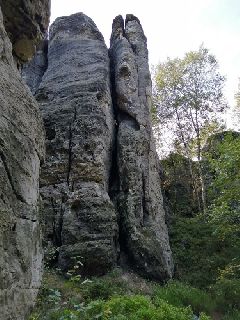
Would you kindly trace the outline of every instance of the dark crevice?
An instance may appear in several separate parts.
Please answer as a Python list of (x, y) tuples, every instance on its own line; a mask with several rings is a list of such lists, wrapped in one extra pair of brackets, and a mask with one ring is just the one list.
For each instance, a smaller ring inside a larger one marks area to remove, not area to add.
[(46, 135), (46, 139), (50, 141), (54, 140), (56, 136), (55, 123), (52, 122), (48, 119), (44, 119), (44, 124)]
[(146, 199), (146, 184), (145, 180), (144, 173), (142, 173), (142, 200), (143, 216), (143, 226), (145, 226), (147, 224), (149, 216), (148, 211)]
[(74, 191), (74, 181), (70, 181), (70, 177), (72, 168), (73, 154), (72, 147), (73, 149), (73, 127), (74, 123), (77, 119), (77, 111), (76, 106), (74, 106), (73, 113), (73, 120), (71, 124), (70, 122), (69, 129), (69, 140), (68, 157), (68, 162), (67, 179), (67, 183), (70, 188), (70, 182), (72, 183), (71, 186), (71, 191)]
[(70, 177), (72, 166), (72, 157), (73, 159), (72, 150), (72, 122), (69, 127), (69, 140), (68, 157), (68, 161), (67, 178), (67, 183), (69, 187), (70, 185)]
[(119, 215), (118, 223), (119, 227), (119, 241), (120, 253), (118, 261), (119, 265), (124, 268), (128, 267), (130, 262), (129, 259), (129, 252), (127, 242), (127, 231), (125, 227), (123, 226), (125, 225), (123, 215)]
[(25, 200), (22, 196), (22, 195), (19, 194), (15, 188), (13, 180), (9, 169), (7, 165), (7, 161), (5, 156), (1, 151), (0, 153), (0, 157), (4, 166), (5, 170), (6, 173), (11, 187), (17, 199), (18, 200), (25, 204), (27, 204)]
[[(118, 136), (119, 126), (122, 121), (127, 121), (131, 127), (138, 131), (140, 128), (135, 118), (123, 111), (119, 110), (118, 105), (118, 99), (116, 91), (115, 76), (115, 63), (113, 53), (110, 49), (109, 51), (111, 72), (110, 71), (111, 79), (111, 94), (113, 106), (113, 110), (115, 123), (113, 144), (112, 151), (112, 163), (109, 180), (109, 196), (115, 207), (116, 212), (117, 216), (117, 221), (119, 229), (118, 238), (115, 246), (119, 248), (118, 253), (117, 263), (123, 267), (128, 269), (129, 261), (129, 257), (127, 246), (126, 228), (124, 219), (124, 215), (122, 212), (126, 208), (120, 207), (120, 197), (126, 196), (120, 189), (120, 182), (118, 162)], [(122, 198), (121, 203), (123, 203)]]
[(63, 220), (63, 213), (62, 202), (61, 205), (60, 212), (59, 221), (56, 221), (56, 220), (58, 216), (58, 210), (56, 210), (55, 205), (55, 204), (52, 197), (51, 198), (51, 203), (52, 209), (54, 213), (54, 215), (52, 225), (53, 232), (52, 236), (53, 244), (57, 246), (58, 247), (62, 246), (62, 236), (61, 238)]
[(119, 191), (119, 173), (117, 161), (117, 152), (118, 154), (117, 145), (117, 128), (115, 128), (114, 133), (114, 139), (112, 148), (112, 152), (111, 157), (112, 157), (111, 162), (111, 166), (109, 178), (109, 193), (110, 199), (114, 202), (117, 195)]
[(117, 148), (117, 140), (119, 125), (118, 119), (117, 98), (115, 87), (115, 68), (111, 50), (109, 50), (110, 66), (110, 77), (111, 89), (110, 87), (111, 92), (113, 111), (115, 126), (113, 132), (114, 138), (113, 136), (113, 141), (111, 159), (111, 166), (109, 178), (109, 195), (111, 200), (115, 203), (116, 199), (115, 199), (119, 191), (119, 173), (117, 157), (118, 152)]
[(137, 120), (132, 116), (128, 113), (122, 110), (120, 110), (119, 112), (118, 110), (118, 115), (119, 123), (123, 122), (123, 121), (128, 124), (128, 126), (132, 128), (136, 131), (139, 131), (140, 130), (140, 126)]
[(39, 84), (39, 86), (41, 82), (44, 75), (48, 68), (48, 41), (46, 38), (43, 43), (43, 52), (45, 59), (45, 65), (43, 66), (41, 80)]
[[(118, 115), (117, 100), (117, 96), (115, 88), (115, 70), (114, 61), (111, 50), (109, 50), (110, 64), (110, 73), (111, 93), (113, 109), (114, 121), (115, 124), (113, 132), (114, 138), (113, 136), (113, 141), (111, 159), (111, 166), (109, 178), (109, 196), (114, 205), (117, 216), (117, 221), (120, 217), (118, 206), (118, 199), (120, 187), (120, 183), (118, 163), (118, 132), (119, 126)], [(120, 230), (121, 232), (120, 222), (118, 220), (119, 231), (118, 237), (114, 238), (115, 247), (118, 248), (117, 253), (118, 251), (117, 263), (120, 264), (120, 253), (122, 252)]]
[(20, 219), (29, 221), (33, 222), (37, 222), (39, 220), (35, 219), (31, 219), (24, 215), (20, 217)]
[[(23, 66), (21, 73), (23, 78), (24, 80), (25, 78), (26, 83), (29, 87), (32, 93), (35, 97), (37, 99), (41, 99), (41, 95), (42, 94), (38, 95), (38, 90), (42, 81), (42, 79), (48, 68), (48, 40), (44, 39), (40, 44), (37, 49), (37, 52), (43, 57), (39, 62), (39, 57), (38, 53), (36, 53), (32, 60)], [(28, 77), (28, 72), (32, 76)]]
[(61, 206), (60, 211), (59, 221), (58, 226), (59, 226), (58, 228), (58, 232), (59, 238), (58, 247), (62, 246), (62, 236), (63, 222), (63, 218), (64, 212), (63, 207), (64, 197), (62, 196)]

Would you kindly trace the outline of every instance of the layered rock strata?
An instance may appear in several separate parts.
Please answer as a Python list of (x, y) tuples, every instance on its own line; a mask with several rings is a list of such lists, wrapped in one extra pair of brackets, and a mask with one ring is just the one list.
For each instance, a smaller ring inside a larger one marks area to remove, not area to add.
[[(66, 17), (58, 18), (51, 27), (48, 49), (48, 66), (36, 94), (44, 119), (47, 137), (47, 160), (42, 172), (41, 183), (41, 192), (44, 204), (43, 211), (45, 219), (45, 238), (60, 248), (58, 265), (65, 270), (69, 269), (75, 258), (80, 256), (84, 266), (82, 272), (90, 274), (100, 274), (106, 272), (124, 256), (129, 264), (139, 272), (149, 277), (164, 280), (171, 277), (173, 268), (160, 186), (158, 160), (152, 134), (150, 110), (151, 102), (151, 81), (148, 64), (148, 54), (145, 36), (140, 23), (136, 17), (128, 15), (125, 24), (122, 17), (118, 17), (114, 20), (110, 52), (106, 47), (102, 36), (91, 19), (81, 13)], [(111, 71), (109, 67), (111, 61)]]
[[(2, 14), (0, 8), (0, 70), (1, 74), (0, 81), (0, 311), (0, 320), (25, 320), (34, 303), (40, 284), (42, 269), (42, 256), (40, 232), (38, 213), (39, 187), (39, 168), (44, 155), (44, 129), (37, 103), (22, 80), (17, 69), (12, 54), (12, 46), (4, 27)], [(25, 28), (33, 26), (22, 18), (21, 23), (25, 23)], [(21, 31), (16, 23), (14, 33), (16, 34)], [(5, 9), (3, 0), (0, 5)], [(8, 25), (12, 23), (4, 18)]]
[(108, 50), (101, 34), (91, 19), (82, 14), (76, 14), (68, 17), (58, 18), (50, 28), (48, 55), (48, 66), (36, 95), (43, 115), (46, 131), (46, 139), (47, 155), (46, 164), (43, 168), (41, 178), (41, 192), (44, 206), (45, 228), (48, 239), (53, 240), (54, 244), (60, 247), (59, 258), (59, 265), (66, 271), (75, 263), (75, 259), (80, 259), (83, 265), (81, 272), (91, 274), (100, 274), (104, 273), (116, 264), (117, 254), (117, 226), (115, 210), (108, 194), (111, 164), (111, 157), (115, 126), (110, 89), (110, 76)]
[(113, 24), (110, 53), (111, 59), (112, 75), (114, 86), (113, 93), (118, 123), (117, 142), (117, 153), (116, 157), (119, 181), (119, 187), (116, 200), (118, 208), (121, 248), (127, 255), (132, 265), (142, 274), (161, 280), (171, 277), (173, 268), (168, 236), (160, 184), (160, 179), (157, 155), (152, 132), (150, 111), (151, 105), (151, 80), (148, 63), (148, 54), (146, 38), (139, 21), (134, 15), (127, 15), (125, 22), (121, 16), (116, 17)]

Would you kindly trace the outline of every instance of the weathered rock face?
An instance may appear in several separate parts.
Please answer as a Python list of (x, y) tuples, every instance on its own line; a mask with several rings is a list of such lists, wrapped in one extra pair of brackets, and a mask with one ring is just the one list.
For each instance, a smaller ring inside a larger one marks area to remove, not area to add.
[(35, 48), (38, 44), (39, 40), (43, 38), (47, 30), (49, 22), (50, 12), (50, 0), (0, 0), (0, 6), (1, 6), (4, 19), (5, 28), (9, 36), (13, 46), (13, 50), (14, 54), (20, 62), (25, 62), (29, 60), (35, 52)]
[(127, 15), (124, 29), (124, 22), (121, 16), (114, 19), (110, 50), (111, 58), (112, 74), (114, 85), (114, 102), (116, 109), (118, 123), (117, 144), (117, 162), (119, 181), (119, 188), (116, 199), (120, 220), (120, 231), (121, 249), (126, 252), (133, 266), (145, 275), (162, 280), (172, 276), (173, 267), (167, 229), (165, 222), (165, 215), (160, 185), (160, 179), (158, 163), (151, 127), (150, 109), (151, 105), (151, 81), (148, 63), (148, 54), (145, 35), (138, 19), (132, 15)]
[(22, 72), (22, 77), (31, 90), (32, 93), (35, 94), (42, 80), (43, 75), (46, 71), (48, 62), (47, 57), (48, 44), (48, 40), (42, 40), (36, 49), (36, 53), (33, 59), (28, 63), (23, 65)]
[[(38, 215), (39, 179), (39, 168), (44, 152), (44, 130), (37, 103), (23, 82), (13, 60), (12, 53), (12, 46), (3, 25), (3, 18), (0, 8), (0, 70), (1, 74), (0, 81), (0, 311), (0, 320), (21, 320), (25, 319), (34, 302), (40, 284), (42, 267), (42, 256)], [(16, 27), (16, 33), (20, 30)]]
[(79, 255), (84, 266), (82, 272), (90, 274), (101, 274), (107, 271), (116, 263), (117, 255), (117, 227), (115, 209), (108, 196), (111, 162), (111, 157), (115, 123), (113, 117), (112, 103), (110, 91), (110, 79), (108, 51), (102, 36), (91, 19), (82, 14), (78, 14), (68, 17), (58, 18), (51, 27), (48, 52), (48, 67), (36, 95), (44, 118), (47, 138), (47, 155), (46, 164), (43, 168), (41, 179), (41, 192), (44, 204), (44, 214), (46, 221), (46, 234), (60, 247), (59, 264), (66, 271), (74, 261), (70, 259)]
[[(43, 200), (43, 215), (45, 219), (45, 237), (60, 248), (58, 263), (65, 270), (70, 269), (74, 257), (80, 256), (84, 266), (82, 273), (95, 274), (105, 273), (121, 258), (120, 250), (131, 265), (141, 273), (150, 277), (163, 280), (171, 277), (173, 269), (161, 193), (158, 160), (153, 140), (150, 115), (151, 97), (151, 81), (148, 64), (148, 54), (145, 37), (138, 19), (131, 15), (127, 16), (125, 29), (122, 17), (118, 17), (114, 20), (110, 52), (111, 68), (110, 72), (108, 53), (102, 36), (91, 19), (81, 13), (66, 17), (58, 18), (51, 27), (48, 51), (48, 65), (35, 96), (39, 102), (44, 119), (47, 137), (47, 160), (41, 176), (41, 192)], [(26, 67), (25, 74), (26, 79), (29, 74)]]

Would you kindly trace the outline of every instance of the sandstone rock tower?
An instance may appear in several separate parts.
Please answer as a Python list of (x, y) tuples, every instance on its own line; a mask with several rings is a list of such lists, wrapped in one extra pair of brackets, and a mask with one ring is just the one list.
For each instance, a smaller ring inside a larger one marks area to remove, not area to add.
[(152, 133), (150, 112), (151, 104), (151, 77), (149, 72), (147, 42), (139, 20), (134, 15), (127, 15), (124, 26), (124, 19), (120, 16), (114, 18), (110, 51), (112, 72), (114, 104), (116, 111), (118, 125), (117, 138), (117, 164), (119, 181), (117, 199), (117, 206), (120, 218), (120, 238), (122, 247), (132, 263), (142, 273), (154, 278), (165, 279), (171, 276), (172, 267), (171, 254), (168, 239), (168, 234), (165, 222), (165, 213), (163, 207), (163, 201), (161, 192), (159, 170), (159, 163)]
[(39, 64), (40, 70), (45, 70), (35, 83), (40, 83), (39, 87), (34, 86), (35, 96), (39, 103), (44, 120), (47, 142), (47, 152), (46, 163), (42, 169), (41, 182), (41, 193), (43, 201), (43, 212), (45, 219), (45, 238), (59, 247), (58, 265), (65, 270), (70, 268), (74, 257), (80, 256), (84, 266), (81, 273), (94, 274), (103, 274), (119, 262), (124, 254), (128, 263), (140, 273), (152, 278), (164, 280), (172, 276), (172, 263), (161, 193), (158, 160), (152, 135), (150, 109), (151, 103), (151, 80), (149, 71), (146, 39), (139, 20), (132, 15), (127, 15), (126, 21), (120, 16), (114, 19), (111, 40), (111, 48), (107, 50), (103, 37), (92, 20), (81, 13), (66, 17), (59, 18), (51, 25), (48, 49), (37, 53), (43, 57), (36, 59), (24, 70), (24, 76), (27, 81), (38, 61), (46, 61), (45, 65)]
[(48, 66), (36, 95), (43, 115), (46, 131), (46, 142), (47, 152), (46, 163), (42, 170), (41, 183), (41, 192), (44, 203), (44, 214), (49, 226), (49, 218), (51, 224), (49, 237), (53, 239), (60, 248), (59, 261), (60, 266), (67, 270), (71, 264), (71, 257), (80, 256), (84, 267), (83, 271), (92, 274), (102, 274), (116, 263), (117, 222), (114, 207), (108, 195), (111, 165), (111, 157), (114, 134), (114, 123), (112, 101), (110, 91), (110, 76), (108, 50), (100, 33), (91, 19), (82, 14), (76, 14), (68, 17), (58, 18), (50, 29), (48, 56)]

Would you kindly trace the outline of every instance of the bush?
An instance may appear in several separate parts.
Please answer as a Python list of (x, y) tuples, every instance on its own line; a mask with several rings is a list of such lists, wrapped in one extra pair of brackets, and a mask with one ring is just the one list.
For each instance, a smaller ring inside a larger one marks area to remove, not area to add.
[(214, 310), (215, 306), (215, 302), (211, 295), (204, 291), (176, 281), (169, 281), (168, 284), (163, 287), (157, 286), (154, 293), (154, 300), (159, 299), (159, 298), (174, 306), (179, 307), (186, 307), (191, 306), (195, 314), (200, 314), (201, 310), (209, 314)]
[(234, 310), (232, 312), (228, 313), (224, 316), (222, 320), (239, 320), (240, 318), (240, 311)]
[(240, 279), (220, 279), (211, 289), (215, 295), (216, 296), (218, 308), (223, 311), (225, 311), (231, 309), (240, 309)]
[(169, 304), (162, 300), (155, 300), (154, 305), (149, 298), (142, 296), (134, 295), (136, 296), (129, 296), (115, 297), (111, 299), (105, 304), (104, 308), (105, 316), (103, 319), (113, 320), (117, 319), (136, 320), (176, 320), (174, 319), (183, 320), (193, 320), (193, 314), (190, 308), (181, 308), (175, 307)]
[(195, 287), (206, 288), (215, 283), (217, 279), (220, 275), (218, 270), (223, 270), (240, 254), (240, 242), (230, 237), (223, 239), (219, 238), (215, 231), (215, 226), (210, 223), (206, 222), (201, 216), (193, 218), (184, 218), (176, 217), (170, 228), (170, 238), (176, 269), (176, 277), (182, 281), (186, 282)]
[(81, 293), (85, 301), (97, 300), (98, 299), (106, 300), (115, 295), (119, 295), (124, 293), (126, 292), (126, 288), (123, 282), (117, 279), (105, 277), (100, 277), (102, 278), (94, 278), (90, 281), (87, 282), (80, 285)]

